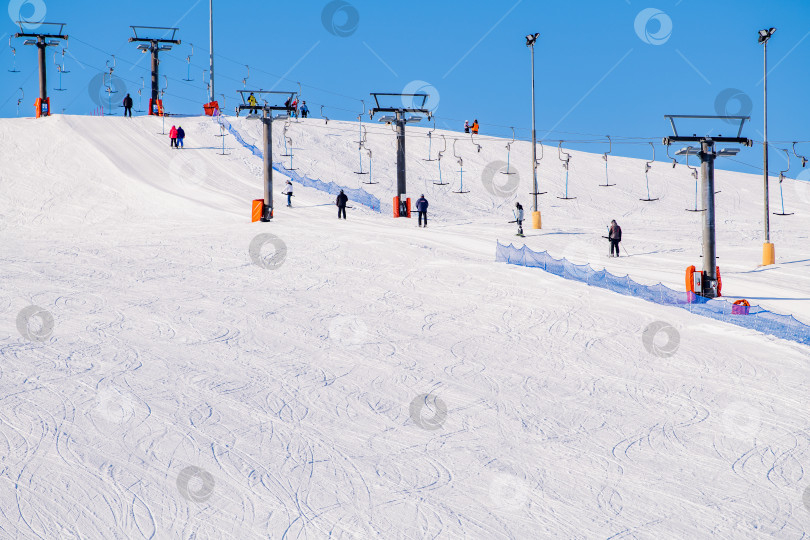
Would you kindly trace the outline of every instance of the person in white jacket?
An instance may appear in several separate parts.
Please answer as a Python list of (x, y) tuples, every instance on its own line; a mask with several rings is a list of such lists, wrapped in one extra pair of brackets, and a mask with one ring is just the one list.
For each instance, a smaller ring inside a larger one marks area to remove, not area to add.
[(285, 187), (286, 191), (285, 193), (287, 196), (287, 207), (291, 207), (291, 198), (293, 195), (293, 185), (291, 181), (292, 180), (288, 180)]
[(518, 202), (516, 202), (516, 208), (514, 212), (518, 229), (517, 236), (523, 236), (522, 222), (524, 219), (524, 211), (522, 205)]

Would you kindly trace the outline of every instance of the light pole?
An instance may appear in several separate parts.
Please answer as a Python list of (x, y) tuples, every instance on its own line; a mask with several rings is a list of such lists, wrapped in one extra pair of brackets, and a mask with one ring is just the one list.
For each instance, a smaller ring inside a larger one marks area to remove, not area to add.
[(533, 188), (532, 223), (534, 229), (542, 229), (541, 214), (538, 207), (538, 193), (536, 147), (536, 130), (535, 107), (535, 71), (534, 46), (540, 34), (536, 33), (526, 36), (526, 44), (531, 50), (531, 64), (532, 118), (532, 159), (533, 181)]
[(763, 82), (764, 90), (764, 140), (763, 144), (764, 182), (764, 232), (765, 236), (763, 246), (763, 255), (762, 266), (775, 264), (775, 249), (774, 244), (770, 242), (769, 219), (769, 177), (768, 164), (769, 158), (768, 137), (767, 102), (767, 43), (770, 38), (775, 32), (776, 28), (762, 29), (758, 33), (758, 42), (763, 44), (764, 58), (764, 78)]

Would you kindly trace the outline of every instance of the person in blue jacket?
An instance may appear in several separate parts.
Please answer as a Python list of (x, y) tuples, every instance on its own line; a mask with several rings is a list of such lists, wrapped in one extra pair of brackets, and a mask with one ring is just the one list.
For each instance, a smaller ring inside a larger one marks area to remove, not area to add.
[(183, 148), (183, 142), (185, 137), (185, 133), (182, 127), (178, 125), (177, 132), (177, 145), (179, 148)]
[(427, 211), (429, 204), (427, 200), (423, 193), (416, 203), (416, 207), (418, 214), (419, 226), (422, 227), (422, 220), (424, 216), (424, 227), (428, 226), (427, 225)]

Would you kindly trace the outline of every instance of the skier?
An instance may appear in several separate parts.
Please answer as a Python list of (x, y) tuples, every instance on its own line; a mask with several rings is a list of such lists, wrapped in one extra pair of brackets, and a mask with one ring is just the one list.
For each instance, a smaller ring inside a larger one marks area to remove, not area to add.
[(522, 226), (522, 222), (524, 218), (524, 211), (522, 205), (517, 201), (515, 205), (516, 208), (513, 212), (518, 228), (517, 236), (524, 237)]
[(464, 127), (464, 131), (465, 133), (469, 133), (470, 131), (470, 125), (468, 120), (465, 120)]
[(173, 148), (177, 146), (177, 130), (175, 126), (173, 125), (170, 130), (170, 143)]
[(614, 257), (613, 253), (615, 248), (615, 256), (618, 257), (620, 256), (619, 251), (619, 245), (621, 241), (622, 233), (621, 228), (614, 219), (612, 220), (609, 229), (608, 238), (610, 242), (610, 257)]
[(287, 180), (286, 185), (286, 191), (287, 192), (283, 193), (287, 195), (287, 207), (291, 207), (291, 198), (293, 195), (293, 186), (291, 180)]
[(342, 189), (337, 197), (336, 204), (338, 207), (338, 218), (340, 219), (342, 213), (344, 221), (346, 218), (346, 205), (348, 201), (348, 197)]
[(125, 110), (124, 113), (125, 118), (128, 115), (131, 119), (132, 115), (132, 111), (133, 101), (129, 93), (128, 93), (124, 99), (123, 102), (123, 106)]
[(305, 99), (302, 103), (302, 106), (300, 110), (301, 112), (301, 117), (303, 118), (307, 118), (309, 111), (307, 104), (306, 106), (306, 102)]
[(185, 133), (182, 127), (178, 127), (176, 131), (176, 138), (177, 136), (176, 146), (179, 148), (183, 148), (183, 142), (185, 135)]
[(418, 212), (418, 222), (420, 227), (422, 227), (422, 220), (424, 216), (424, 227), (428, 226), (427, 225), (427, 210), (429, 204), (423, 193), (416, 202), (416, 208)]
[(479, 124), (477, 119), (475, 119), (473, 124), (471, 128), (472, 133), (474, 134), (478, 134), (479, 130)]
[(288, 113), (292, 113), (291, 112), (290, 110), (291, 108), (292, 97), (291, 97), (287, 99), (284, 104), (286, 109), (287, 109)]
[(298, 117), (298, 102), (297, 98), (295, 99), (294, 99), (291, 105), (293, 110), (292, 111), (292, 116), (296, 118)]
[(257, 100), (253, 92), (251, 92), (247, 100), (248, 104), (251, 106), (257, 106)]

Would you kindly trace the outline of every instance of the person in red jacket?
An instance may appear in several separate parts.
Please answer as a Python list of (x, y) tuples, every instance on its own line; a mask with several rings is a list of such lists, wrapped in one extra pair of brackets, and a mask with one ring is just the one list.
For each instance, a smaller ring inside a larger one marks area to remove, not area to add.
[(177, 146), (177, 136), (178, 134), (176, 126), (173, 125), (170, 130), (170, 144), (172, 148), (176, 148)]

